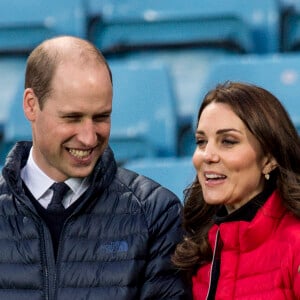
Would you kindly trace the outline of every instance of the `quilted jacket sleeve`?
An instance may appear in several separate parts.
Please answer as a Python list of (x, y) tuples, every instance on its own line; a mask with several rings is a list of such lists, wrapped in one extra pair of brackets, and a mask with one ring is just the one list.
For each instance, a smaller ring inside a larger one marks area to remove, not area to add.
[(180, 216), (182, 207), (180, 202), (172, 193), (160, 187), (150, 194), (144, 205), (144, 209), (146, 220), (148, 224), (150, 238), (149, 253), (148, 261), (145, 273), (145, 282), (142, 288), (141, 297), (142, 300), (151, 299), (191, 299), (189, 295), (189, 288), (184, 281), (182, 275), (178, 270), (174, 268), (171, 262), (171, 257), (178, 242), (182, 239), (181, 218)]

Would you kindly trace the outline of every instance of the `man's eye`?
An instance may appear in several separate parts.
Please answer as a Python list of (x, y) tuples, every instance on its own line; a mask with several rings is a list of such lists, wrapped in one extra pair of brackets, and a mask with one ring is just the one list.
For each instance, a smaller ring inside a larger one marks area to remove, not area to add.
[(100, 115), (95, 117), (94, 120), (96, 122), (101, 122), (106, 121), (110, 118), (110, 114), (106, 114), (104, 115)]
[(80, 122), (81, 118), (76, 116), (65, 116), (62, 118), (69, 122)]

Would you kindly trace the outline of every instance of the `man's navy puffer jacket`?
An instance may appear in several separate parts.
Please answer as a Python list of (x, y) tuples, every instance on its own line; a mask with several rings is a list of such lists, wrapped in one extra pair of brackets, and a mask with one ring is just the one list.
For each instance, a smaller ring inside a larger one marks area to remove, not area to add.
[(188, 299), (186, 288), (178, 272), (171, 267), (170, 258), (177, 242), (181, 241), (180, 217), (181, 204), (175, 195), (149, 179), (127, 170), (117, 167), (111, 150), (107, 148), (98, 163), (92, 175), (92, 185), (80, 200), (81, 202), (71, 217), (66, 221), (60, 238), (57, 261), (55, 262), (50, 234), (44, 222), (38, 216), (31, 202), (24, 193), (20, 172), (28, 157), (31, 143), (21, 142), (16, 145), (9, 155), (3, 170), (3, 175), (0, 179), (0, 299), (11, 300), (97, 300), (180, 299)]

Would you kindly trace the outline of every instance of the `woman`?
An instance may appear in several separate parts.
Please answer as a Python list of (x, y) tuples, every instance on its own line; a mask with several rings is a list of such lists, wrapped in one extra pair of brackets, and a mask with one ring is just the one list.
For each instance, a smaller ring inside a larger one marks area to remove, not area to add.
[(193, 163), (197, 172), (197, 177), (186, 194), (184, 212), (184, 225), (187, 235), (177, 248), (173, 258), (175, 264), (189, 273), (192, 277), (194, 299), (238, 299), (243, 300), (276, 299), (300, 299), (300, 143), (298, 134), (286, 111), (278, 100), (269, 92), (259, 87), (247, 84), (231, 82), (220, 85), (207, 94), (199, 110), (196, 137), (197, 146), (193, 156)]

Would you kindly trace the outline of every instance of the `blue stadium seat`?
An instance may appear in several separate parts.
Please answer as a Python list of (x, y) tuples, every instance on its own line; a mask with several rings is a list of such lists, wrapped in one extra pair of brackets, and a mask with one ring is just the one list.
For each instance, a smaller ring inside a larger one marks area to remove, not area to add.
[(23, 107), (22, 103), (23, 99), (24, 83), (24, 75), (22, 74), (21, 78), (19, 78), (15, 87), (13, 95), (11, 101), (8, 113), (6, 122), (4, 126), (4, 132), (0, 147), (1, 154), (0, 155), (0, 164), (3, 164), (8, 153), (12, 147), (17, 141), (32, 140), (31, 135), (31, 129), (29, 121), (26, 118), (23, 111)]
[(90, 37), (102, 50), (119, 51), (131, 50), (135, 48), (141, 48), (177, 44), (192, 44), (205, 46), (214, 44), (219, 47), (234, 47), (239, 48), (246, 52), (272, 52), (278, 50), (279, 36), (278, 20), (279, 13), (277, 0), (226, 0), (225, 4), (223, 0), (189, 0), (185, 1), (177, 0), (168, 1), (152, 0), (101, 0), (89, 0), (89, 15), (98, 17), (91, 24)]
[[(219, 83), (223, 83), (226, 81), (235, 81), (251, 83), (265, 88), (275, 95), (284, 105), (291, 117), (296, 127), (300, 130), (300, 54), (287, 54), (266, 55), (262, 56), (254, 55), (245, 56), (242, 58), (232, 58), (218, 62), (213, 66), (202, 88), (202, 92), (197, 107), (195, 107), (194, 124), (196, 126), (198, 109), (205, 94)], [(194, 141), (190, 141), (192, 145)]]
[(281, 22), (281, 50), (285, 52), (288, 51), (300, 51), (300, 0), (280, 0)]
[(295, 5), (299, 5), (300, 3), (300, 1), (298, 0), (278, 0), (280, 7), (284, 7), (287, 8), (291, 7)]
[[(0, 85), (1, 104), (0, 117), (0, 137), (1, 135), (0, 143), (0, 163), (3, 161), (7, 151), (3, 149), (2, 144), (4, 138), (6, 125), (9, 123), (12, 117), (12, 107), (17, 89), (19, 88), (19, 83), (24, 77), (25, 67), (26, 61), (26, 57), (20, 56), (0, 56), (0, 78), (1, 76)], [(19, 103), (21, 110), (22, 108), (22, 96)]]
[(114, 151), (118, 162), (124, 162), (130, 159), (148, 156), (169, 156), (176, 155), (177, 147), (177, 126), (174, 96), (168, 70), (162, 65), (132, 65), (114, 62), (111, 66), (113, 77), (114, 92), (113, 101), (112, 123), (110, 139), (110, 144)]
[(1, 76), (0, 85), (1, 104), (0, 117), (0, 122), (1, 124), (5, 123), (8, 117), (9, 109), (20, 80), (24, 76), (26, 60), (26, 57), (22, 56), (0, 56), (0, 78)]
[(18, 53), (27, 53), (38, 44), (45, 39), (58, 35), (73, 35), (82, 37), (86, 37), (86, 31), (87, 25), (86, 20), (85, 9), (82, 0), (72, 0), (65, 1), (53, 0), (49, 1), (33, 0), (2, 0), (0, 3), (0, 53)]
[(173, 157), (171, 158), (151, 158), (138, 160), (129, 162), (124, 165), (125, 168), (132, 170), (140, 174), (150, 178), (164, 186), (173, 192), (183, 201), (184, 197), (183, 193), (186, 188), (192, 183), (196, 175), (196, 172), (193, 167), (191, 158), (177, 158)]

